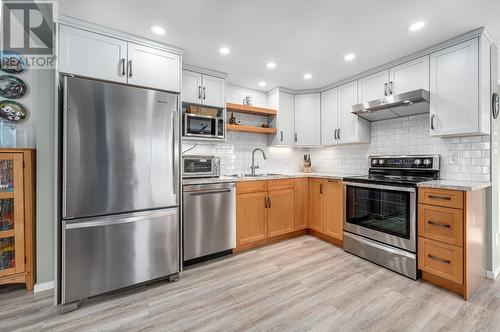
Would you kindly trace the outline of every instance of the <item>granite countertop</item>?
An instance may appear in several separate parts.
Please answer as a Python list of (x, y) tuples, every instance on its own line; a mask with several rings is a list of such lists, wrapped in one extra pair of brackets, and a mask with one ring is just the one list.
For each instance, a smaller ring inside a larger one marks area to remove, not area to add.
[[(329, 173), (322, 173), (314, 172), (310, 173), (298, 172), (284, 172), (279, 174), (272, 174), (256, 177), (250, 177), (240, 178), (221, 175), (219, 178), (205, 178), (183, 179), (181, 184), (185, 185), (210, 184), (219, 183), (224, 183), (246, 181), (260, 181), (301, 177), (324, 178), (340, 180), (348, 176), (353, 176), (353, 174)], [(483, 189), (491, 186), (490, 182), (469, 181), (449, 180), (434, 180), (432, 181), (422, 182), (417, 184), (418, 187), (467, 191), (473, 191)]]
[(469, 181), (451, 180), (434, 180), (432, 181), (422, 182), (417, 185), (418, 187), (429, 188), (444, 189), (466, 191), (474, 191), (490, 187), (492, 182)]

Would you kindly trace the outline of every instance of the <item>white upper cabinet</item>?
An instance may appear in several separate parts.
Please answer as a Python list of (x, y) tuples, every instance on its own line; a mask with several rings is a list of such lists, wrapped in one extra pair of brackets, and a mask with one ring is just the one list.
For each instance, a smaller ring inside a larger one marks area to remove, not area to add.
[(431, 135), (440, 136), (472, 134), (482, 133), (485, 128), (480, 128), (479, 95), (479, 40), (475, 38), (430, 54), (430, 119)]
[(334, 88), (327, 91), (321, 93), (321, 131), (322, 135), (321, 144), (324, 145), (333, 145), (338, 144), (339, 118), (339, 108), (338, 89)]
[(301, 94), (295, 95), (295, 144), (308, 146), (319, 145), (321, 144), (320, 126), (320, 93), (313, 93), (311, 94)]
[(181, 60), (180, 55), (161, 49), (133, 43), (120, 39), (60, 24), (59, 56), (58, 63), (60, 72), (78, 75), (93, 78), (123, 83), (162, 90), (180, 92)]
[(127, 82), (126, 66), (127, 56), (127, 42), (122, 40), (87, 31), (74, 28), (64, 25), (60, 25), (59, 68), (60, 72), (78, 75), (123, 83)]
[(216, 107), (223, 108), (225, 107), (225, 79), (195, 72), (188, 70), (183, 70), (182, 83), (182, 100), (183, 102), (199, 104)]
[(200, 104), (202, 103), (202, 74), (187, 70), (183, 70), (182, 81), (182, 101), (184, 102)]
[(154, 48), (133, 43), (128, 43), (128, 56), (127, 71), (129, 84), (153, 88), (175, 92), (180, 92), (180, 56), (166, 51)]
[(272, 145), (293, 146), (294, 144), (295, 125), (294, 120), (294, 107), (295, 109), (294, 95), (278, 91), (280, 89), (276, 89), (268, 95), (268, 107), (277, 110), (277, 115), (272, 120), (271, 127), (277, 128), (277, 135), (268, 135), (268, 145)]
[(202, 105), (213, 106), (223, 108), (225, 107), (225, 79), (208, 75), (202, 75), (202, 82), (203, 83), (202, 90), (202, 100), (203, 98)]
[(389, 73), (389, 93), (394, 95), (420, 89), (429, 90), (429, 55), (428, 55), (409, 61), (397, 66), (390, 68)]
[(385, 70), (380, 72), (364, 77), (358, 80), (358, 89), (359, 103), (372, 101), (373, 100), (381, 99), (388, 95), (388, 91), (389, 71)]
[(337, 140), (339, 144), (364, 143), (370, 143), (371, 128), (369, 122), (360, 118), (351, 112), (351, 106), (358, 103), (358, 88), (357, 81), (354, 82), (348, 83), (338, 87), (338, 112), (339, 110), (338, 125), (339, 129), (337, 133)]

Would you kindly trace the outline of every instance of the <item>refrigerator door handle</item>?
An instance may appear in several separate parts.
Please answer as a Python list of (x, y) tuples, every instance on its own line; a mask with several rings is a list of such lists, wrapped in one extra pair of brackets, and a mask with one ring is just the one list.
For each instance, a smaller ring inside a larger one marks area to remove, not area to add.
[(178, 189), (177, 186), (178, 179), (177, 178), (177, 169), (176, 165), (177, 153), (176, 130), (176, 122), (175, 117), (178, 113), (174, 110), (171, 115), (172, 135), (172, 149), (173, 153), (172, 160), (172, 174), (174, 182), (173, 186), (172, 187), (173, 194), (177, 196)]
[(106, 226), (110, 225), (123, 224), (145, 220), (146, 216), (152, 219), (169, 216), (173, 216), (177, 215), (177, 208), (173, 208), (166, 210), (156, 210), (144, 212), (139, 212), (127, 214), (120, 215), (116, 215), (105, 217), (95, 217), (86, 219), (87, 221), (70, 222), (70, 220), (66, 221), (66, 229), (74, 229)]

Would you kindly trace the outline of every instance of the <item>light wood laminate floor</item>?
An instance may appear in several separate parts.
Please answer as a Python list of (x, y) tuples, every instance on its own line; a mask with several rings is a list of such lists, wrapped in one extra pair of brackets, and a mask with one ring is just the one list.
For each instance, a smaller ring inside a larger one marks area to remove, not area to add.
[(302, 236), (297, 238), (192, 268), (183, 272), (178, 282), (157, 284), (132, 290), (83, 305), (79, 310), (64, 314), (52, 305), (53, 298), (52, 291), (33, 294), (21, 289), (0, 288), (0, 330), (36, 331), (40, 330), (59, 331), (194, 331), (198, 330), (209, 331), (364, 331), (500, 331), (500, 283), (486, 280), (476, 295), (467, 303), (460, 296), (421, 281), (416, 282), (347, 253), (341, 249), (311, 236)]

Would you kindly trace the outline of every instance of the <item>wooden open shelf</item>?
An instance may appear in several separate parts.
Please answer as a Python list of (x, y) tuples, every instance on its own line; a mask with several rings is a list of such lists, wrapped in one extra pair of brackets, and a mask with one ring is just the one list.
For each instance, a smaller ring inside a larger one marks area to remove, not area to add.
[(277, 110), (273, 109), (259, 107), (242, 105), (243, 104), (227, 103), (226, 102), (226, 107), (227, 111), (248, 114), (266, 116), (273, 116), (277, 114)]
[(245, 125), (241, 125), (227, 124), (226, 126), (226, 130), (228, 131), (241, 132), (249, 133), (264, 134), (273, 134), (277, 133), (277, 129), (275, 128), (265, 128), (253, 126)]

